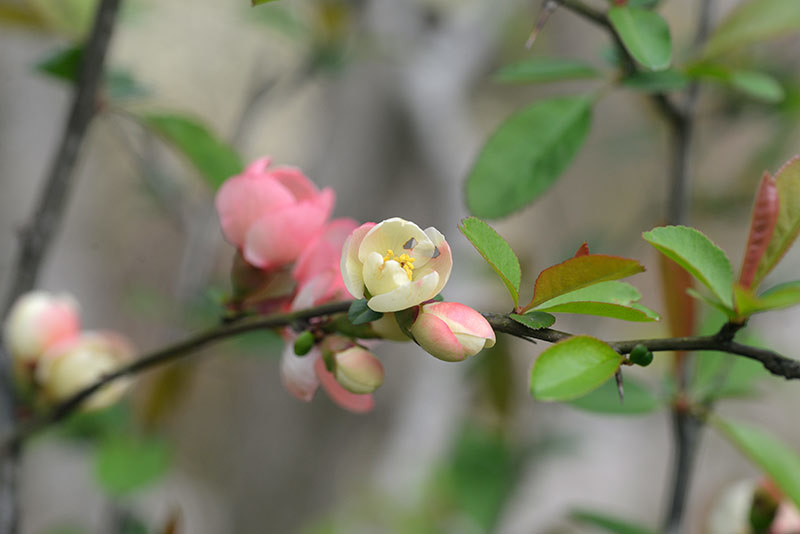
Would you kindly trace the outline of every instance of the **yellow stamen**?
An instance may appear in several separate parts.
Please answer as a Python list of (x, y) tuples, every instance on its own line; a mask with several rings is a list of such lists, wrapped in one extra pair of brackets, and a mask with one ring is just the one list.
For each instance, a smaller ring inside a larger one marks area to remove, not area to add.
[(408, 254), (404, 253), (399, 256), (395, 257), (393, 250), (389, 249), (383, 259), (384, 262), (389, 261), (395, 261), (399, 263), (408, 276), (409, 280), (412, 280), (414, 267), (413, 265), (415, 258), (409, 256)]

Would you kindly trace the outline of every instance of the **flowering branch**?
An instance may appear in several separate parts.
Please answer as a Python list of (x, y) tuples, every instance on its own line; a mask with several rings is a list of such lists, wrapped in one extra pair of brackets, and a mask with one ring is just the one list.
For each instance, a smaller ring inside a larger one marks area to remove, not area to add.
[[(34, 417), (17, 428), (0, 443), (0, 457), (39, 431), (63, 420), (78, 409), (82, 403), (104, 386), (124, 377), (128, 377), (183, 358), (208, 345), (247, 332), (291, 326), (301, 330), (309, 320), (344, 313), (350, 308), (352, 300), (328, 304), (294, 312), (273, 314), (253, 319), (243, 319), (215, 327), (167, 347), (145, 355), (131, 363), (103, 377), (41, 415)], [(628, 354), (638, 345), (644, 345), (652, 352), (684, 350), (710, 350), (726, 352), (759, 361), (773, 374), (789, 379), (800, 379), (800, 361), (792, 360), (771, 351), (737, 343), (732, 340), (737, 328), (726, 325), (717, 334), (705, 336), (627, 340), (607, 343), (621, 354)], [(485, 312), (484, 316), (495, 331), (532, 341), (539, 340), (554, 343), (570, 338), (572, 334), (548, 328), (532, 329), (515, 321), (506, 315)]]

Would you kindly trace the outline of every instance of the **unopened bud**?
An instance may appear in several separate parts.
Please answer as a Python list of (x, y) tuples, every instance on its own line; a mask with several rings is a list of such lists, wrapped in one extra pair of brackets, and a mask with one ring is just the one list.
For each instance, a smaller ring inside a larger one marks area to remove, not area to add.
[(432, 355), (444, 361), (460, 361), (477, 353), (484, 348), (492, 347), (495, 343), (495, 334), (491, 326), (480, 313), (460, 303), (444, 302), (433, 302), (422, 306), (419, 315), (409, 329), (415, 340), (421, 347)]
[(355, 346), (335, 354), (335, 378), (346, 390), (356, 394), (369, 394), (382, 384), (384, 377), (384, 369), (379, 360), (370, 352), (358, 346)]
[(15, 366), (22, 367), (35, 364), (36, 360), (49, 348), (61, 342), (77, 336), (80, 328), (76, 299), (64, 294), (56, 295), (41, 291), (34, 291), (21, 296), (12, 307), (4, 326), (4, 338), (8, 350), (14, 358)]
[[(51, 402), (59, 402), (68, 398), (114, 371), (131, 359), (133, 352), (128, 342), (114, 333), (100, 332), (87, 332), (78, 337), (52, 347), (42, 356), (36, 371), (36, 379), (47, 399)], [(98, 409), (106, 407), (117, 401), (127, 388), (128, 380), (119, 379), (102, 387), (82, 404), (84, 409)]]

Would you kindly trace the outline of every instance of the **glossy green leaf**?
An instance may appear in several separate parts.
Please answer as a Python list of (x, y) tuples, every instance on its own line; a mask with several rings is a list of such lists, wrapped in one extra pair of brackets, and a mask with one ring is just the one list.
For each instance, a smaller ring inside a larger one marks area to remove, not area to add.
[(252, 6), (256, 6), (264, 4), (269, 3), (276, 1), (277, 0), (251, 0)]
[(483, 221), (474, 217), (463, 218), (459, 229), (500, 277), (513, 298), (515, 306), (518, 306), (519, 292), (521, 281), (521, 271), (518, 258), (508, 243), (496, 231)]
[(598, 283), (627, 277), (644, 271), (644, 267), (635, 260), (614, 256), (594, 254), (590, 254), (571, 258), (544, 270), (539, 275), (535, 283), (533, 299), (527, 308), (539, 307), (557, 297)]
[(672, 45), (669, 27), (665, 20), (657, 13), (642, 8), (614, 6), (608, 10), (608, 18), (627, 50), (638, 63), (651, 70), (663, 70), (669, 67), (672, 54)]
[(800, 30), (800, 11), (796, 0), (750, 0), (739, 3), (735, 9), (715, 28), (708, 40), (703, 55), (707, 57), (717, 55), (734, 49), (741, 46), (762, 41), (766, 39), (783, 35)]
[(572, 313), (601, 316), (631, 321), (642, 322), (656, 321), (660, 319), (657, 313), (636, 303), (641, 297), (640, 293), (632, 286), (624, 282), (608, 281), (599, 283), (553, 298), (537, 307), (538, 310), (554, 313)]
[(490, 137), (480, 152), (466, 183), (466, 204), (471, 213), (479, 217), (496, 218), (505, 216), (529, 204), (545, 192), (567, 168), (585, 140), (591, 124), (592, 99), (584, 97), (565, 97), (539, 101), (508, 118)]
[(655, 530), (620, 519), (603, 512), (581, 509), (575, 509), (570, 515), (572, 520), (599, 528), (613, 534), (656, 534)]
[(769, 433), (759, 428), (744, 423), (729, 421), (718, 418), (712, 418), (712, 425), (716, 428), (778, 485), (786, 497), (792, 500), (796, 506), (800, 506), (800, 455), (794, 450)]
[(95, 474), (98, 481), (108, 493), (114, 496), (122, 496), (143, 488), (153, 483), (166, 473), (169, 466), (169, 450), (164, 442), (155, 438), (143, 438), (116, 435), (101, 443), (95, 457)]
[(536, 399), (544, 401), (568, 401), (584, 395), (600, 386), (616, 372), (622, 360), (622, 356), (605, 343), (589, 336), (575, 336), (554, 345), (543, 352), (534, 363), (531, 373), (531, 393)]
[(348, 310), (348, 320), (354, 325), (359, 325), (368, 323), (379, 319), (383, 317), (383, 313), (375, 311), (368, 307), (366, 298), (353, 301)]
[(767, 248), (760, 261), (755, 275), (754, 288), (784, 255), (795, 241), (800, 230), (800, 156), (796, 156), (782, 167), (775, 176), (776, 185), (778, 192), (779, 201), (777, 222)]
[(731, 308), (729, 308), (718, 300), (713, 296), (704, 295), (700, 293), (692, 288), (687, 288), (686, 293), (693, 298), (707, 304), (716, 310), (720, 311), (731, 319), (735, 319), (737, 316), (736, 312)]
[(585, 411), (596, 413), (614, 415), (639, 415), (651, 413), (662, 407), (662, 404), (650, 389), (630, 377), (626, 373), (624, 381), (624, 402), (620, 400), (616, 380), (612, 378), (604, 383), (598, 388), (584, 396), (568, 402), (573, 407)]
[(207, 181), (214, 191), (228, 178), (239, 173), (243, 170), (243, 164), (240, 155), (231, 147), (221, 140), (199, 121), (191, 117), (174, 114), (145, 113), (137, 117), (148, 128), (157, 134), (184, 156)]
[(529, 58), (504, 67), (498, 71), (494, 77), (495, 81), (502, 82), (520, 82), (524, 83), (539, 82), (550, 82), (571, 79), (577, 79), (596, 78), (600, 76), (600, 72), (595, 69), (590, 65), (580, 61), (554, 58)]
[(515, 321), (520, 323), (532, 329), (537, 329), (548, 328), (555, 323), (555, 317), (548, 313), (540, 311), (533, 311), (523, 314), (510, 314), (509, 317)]
[(673, 69), (658, 71), (644, 71), (636, 72), (623, 79), (621, 83), (625, 87), (649, 93), (659, 93), (683, 90), (688, 86), (689, 82), (688, 78), (680, 72)]
[(699, 231), (693, 228), (682, 226), (666, 226), (655, 228), (648, 232), (643, 233), (643, 238), (662, 253), (685, 269), (699, 281), (708, 287), (724, 306), (732, 310), (733, 275), (731, 264), (724, 252), (703, 234)]
[(734, 289), (737, 311), (743, 316), (748, 316), (757, 313), (772, 310), (786, 308), (800, 304), (800, 281), (795, 281), (778, 286), (758, 296), (751, 291), (742, 287), (737, 284)]

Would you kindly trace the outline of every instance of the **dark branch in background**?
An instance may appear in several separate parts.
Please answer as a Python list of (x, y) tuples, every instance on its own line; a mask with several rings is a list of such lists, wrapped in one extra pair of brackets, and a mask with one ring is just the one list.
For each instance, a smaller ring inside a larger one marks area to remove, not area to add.
[[(10, 280), (10, 285), (2, 310), (3, 319), (17, 298), (35, 287), (44, 260), (61, 221), (72, 190), (75, 164), (86, 132), (97, 107), (97, 95), (103, 76), (103, 65), (121, 0), (103, 0), (96, 13), (93, 27), (84, 51), (78, 75), (75, 96), (56, 156), (53, 161), (48, 178), (29, 223), (21, 230), (19, 250)], [(0, 463), (0, 534), (15, 534), (18, 530), (18, 467), (19, 447), (14, 445)], [(4, 352), (0, 342), (0, 368), (3, 374), (1, 385), (11, 420), (16, 409), (8, 355)]]
[[(250, 331), (288, 327), (305, 327), (311, 319), (343, 313), (349, 309), (351, 301), (328, 304), (296, 312), (241, 319), (215, 327), (172, 345), (144, 356), (108, 375), (55, 406), (48, 412), (33, 418), (18, 427), (0, 443), (0, 456), (16, 448), (29, 437), (52, 424), (59, 422), (77, 410), (87, 398), (109, 383), (186, 357), (209, 344)], [(652, 351), (701, 350), (712, 350), (732, 353), (760, 361), (773, 373), (786, 378), (800, 379), (800, 361), (795, 361), (770, 351), (735, 343), (731, 340), (735, 331), (726, 326), (716, 335), (679, 338), (645, 339), (610, 342), (610, 346), (622, 354), (628, 353), (637, 345), (642, 344)], [(554, 343), (570, 338), (573, 334), (551, 329), (532, 329), (515, 321), (504, 315), (488, 313), (484, 315), (495, 331), (530, 340), (539, 340)]]

